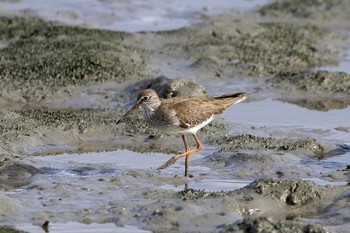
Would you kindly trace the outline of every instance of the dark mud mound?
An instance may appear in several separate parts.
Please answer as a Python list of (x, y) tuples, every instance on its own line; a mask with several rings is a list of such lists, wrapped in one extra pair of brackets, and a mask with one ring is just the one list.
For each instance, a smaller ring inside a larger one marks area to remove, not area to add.
[(308, 181), (302, 180), (292, 180), (283, 180), (279, 181), (271, 180), (259, 180), (252, 183), (242, 189), (250, 190), (254, 190), (258, 194), (274, 199), (284, 202), (288, 205), (299, 206), (308, 204), (319, 201), (322, 197), (322, 194), (328, 189)]
[(241, 150), (264, 150), (287, 151), (292, 151), (300, 149), (308, 150), (315, 154), (319, 155), (323, 153), (324, 149), (319, 143), (317, 143), (315, 139), (302, 139), (295, 141), (290, 140), (286, 139), (281, 139), (261, 137), (256, 136), (248, 134), (244, 134), (240, 135), (234, 136), (225, 135), (219, 139), (215, 139), (215, 142), (219, 145), (229, 145), (227, 146), (223, 146), (220, 150), (220, 152), (228, 151)]
[(281, 17), (290, 16), (298, 18), (316, 19), (331, 20), (333, 19), (340, 20), (340, 19), (347, 20), (349, 19), (350, 1), (346, 0), (310, 0), (306, 1), (300, 0), (284, 0), (282, 1), (275, 1), (262, 7), (257, 11), (263, 16), (268, 16)]
[[(343, 72), (314, 71), (307, 70), (303, 71), (285, 71), (277, 73), (271, 81), (276, 87), (280, 88), (284, 86), (286, 92), (292, 88), (310, 93), (320, 92), (324, 92), (323, 95), (342, 94), (350, 96), (350, 75)], [(287, 84), (293, 84), (291, 85), (285, 85)]]
[(315, 99), (303, 98), (281, 98), (277, 100), (279, 100), (283, 102), (294, 104), (304, 108), (311, 109), (309, 110), (323, 111), (325, 112), (334, 109), (342, 109), (347, 108), (350, 104), (350, 99), (346, 99), (342, 98), (338, 99), (320, 98)]
[(340, 186), (336, 187), (338, 188), (322, 186), (309, 181), (296, 179), (281, 180), (267, 179), (259, 179), (240, 189), (232, 191), (223, 191), (215, 192), (203, 190), (187, 189), (179, 192), (180, 197), (186, 200), (209, 198), (215, 198), (227, 196), (240, 197), (242, 194), (246, 200), (253, 200), (255, 195), (262, 196), (274, 200), (283, 202), (289, 206), (302, 206), (310, 204), (314, 204), (320, 201), (327, 196), (328, 196), (331, 191), (340, 192), (347, 189), (346, 187)]
[[(218, 19), (219, 23), (213, 22), (212, 25), (202, 25), (198, 26), (165, 33), (161, 33), (165, 40), (169, 41), (163, 48), (164, 53), (180, 58), (184, 58), (193, 61), (191, 68), (200, 72), (207, 73), (217, 76), (232, 76), (232, 73), (240, 71), (244, 74), (252, 75), (258, 77), (276, 73), (282, 70), (289, 70), (319, 66), (338, 60), (339, 54), (330, 48), (325, 42), (330, 39), (333, 35), (329, 30), (311, 25), (305, 25), (301, 26), (289, 24), (277, 23), (264, 23), (248, 25), (244, 24), (232, 23), (233, 19)], [(179, 41), (187, 41), (184, 44), (179, 46)], [(219, 22), (221, 20), (226, 23)]]
[(30, 183), (30, 179), (36, 174), (37, 174), (41, 171), (40, 170), (31, 165), (21, 162), (20, 159), (15, 159), (5, 155), (0, 155), (1, 156), (0, 163), (0, 190), (8, 190), (22, 188)]
[(327, 111), (333, 109), (340, 109), (345, 108), (350, 105), (350, 75), (346, 73), (342, 72), (315, 71), (305, 70), (301, 70), (299, 71), (289, 71), (277, 72), (272, 79), (268, 80), (268, 84), (277, 89), (282, 90), (285, 96), (287, 97), (279, 98), (280, 101), (291, 103), (308, 109), (322, 111)]
[(23, 94), (25, 99), (34, 98), (38, 101), (46, 97), (46, 95), (63, 87), (81, 85), (90, 82), (99, 82), (109, 80), (123, 82), (127, 80), (129, 76), (136, 76), (140, 75), (145, 67), (145, 64), (136, 48), (132, 48), (121, 44), (126, 34), (124, 33), (101, 30), (94, 30), (60, 25), (50, 22), (46, 22), (40, 19), (32, 17), (0, 17), (0, 39), (10, 41), (6, 47), (0, 50), (0, 57), (1, 61), (0, 70), (0, 75), (2, 80), (2, 84), (1, 88), (2, 94), (9, 92), (18, 91)]
[(283, 221), (275, 221), (269, 218), (263, 217), (247, 217), (240, 221), (235, 222), (235, 223), (223, 226), (219, 233), (224, 233), (232, 232), (239, 233), (264, 232), (285, 233), (327, 233), (321, 226), (315, 225), (304, 225), (293, 222)]
[(7, 226), (0, 226), (0, 233), (26, 233), (25, 231), (17, 230), (11, 227)]

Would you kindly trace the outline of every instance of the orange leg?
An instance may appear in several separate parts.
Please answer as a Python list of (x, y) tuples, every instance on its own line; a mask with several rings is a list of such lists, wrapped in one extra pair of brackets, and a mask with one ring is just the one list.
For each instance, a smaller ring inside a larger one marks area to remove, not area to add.
[(188, 176), (188, 170), (190, 155), (188, 152), (190, 151), (190, 149), (187, 141), (185, 135), (182, 135), (182, 137), (185, 147), (185, 151), (187, 154), (186, 153), (185, 166), (185, 176)]
[(189, 164), (190, 154), (197, 152), (202, 149), (202, 145), (197, 136), (194, 134), (193, 136), (197, 144), (197, 147), (194, 149), (189, 149), (188, 143), (185, 137), (186, 136), (182, 136), (186, 151), (184, 153), (174, 156), (160, 167), (157, 169), (165, 169), (172, 165), (173, 164), (180, 158), (184, 156), (186, 156), (185, 167), (185, 176), (189, 175), (188, 174), (188, 168)]

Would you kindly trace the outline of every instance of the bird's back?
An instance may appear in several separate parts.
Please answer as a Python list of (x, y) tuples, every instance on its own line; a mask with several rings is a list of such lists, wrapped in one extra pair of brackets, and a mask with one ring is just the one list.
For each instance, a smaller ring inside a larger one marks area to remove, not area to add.
[(213, 97), (177, 97), (163, 100), (159, 110), (168, 114), (168, 118), (177, 119), (179, 126), (183, 128), (189, 128), (194, 127), (203, 123), (211, 119), (216, 115), (223, 113), (230, 105), (240, 102), (246, 99), (245, 93), (237, 93), (233, 94)]

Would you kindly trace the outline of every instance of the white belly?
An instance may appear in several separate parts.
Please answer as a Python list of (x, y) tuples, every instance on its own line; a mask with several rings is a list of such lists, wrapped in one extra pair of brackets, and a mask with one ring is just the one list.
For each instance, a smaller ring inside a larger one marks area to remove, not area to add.
[(175, 126), (167, 127), (169, 128), (163, 130), (164, 132), (168, 134), (175, 135), (192, 134), (196, 134), (198, 130), (199, 130), (208, 124), (214, 119), (214, 115), (208, 119), (200, 124), (197, 125), (197, 126), (190, 128), (186, 128), (186, 129), (179, 126)]

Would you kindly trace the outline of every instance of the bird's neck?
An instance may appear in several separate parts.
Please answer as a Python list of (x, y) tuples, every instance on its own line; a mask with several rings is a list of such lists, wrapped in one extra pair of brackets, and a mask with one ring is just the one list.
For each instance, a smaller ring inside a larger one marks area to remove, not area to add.
[(159, 107), (160, 107), (161, 103), (160, 102), (158, 103), (150, 103), (144, 106), (143, 107), (145, 115), (149, 117), (150, 116), (151, 116), (156, 112)]

